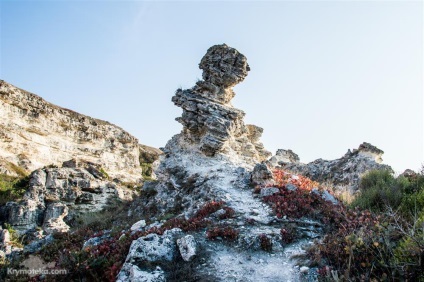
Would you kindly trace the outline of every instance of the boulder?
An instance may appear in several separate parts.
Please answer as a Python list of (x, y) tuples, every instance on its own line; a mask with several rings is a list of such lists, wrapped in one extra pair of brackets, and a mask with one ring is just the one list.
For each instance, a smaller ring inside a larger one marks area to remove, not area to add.
[(270, 196), (272, 195), (280, 192), (279, 188), (273, 187), (265, 187), (260, 190), (260, 195), (263, 197)]
[(272, 171), (269, 168), (265, 163), (258, 163), (260, 164), (256, 164), (251, 174), (251, 181), (252, 185), (257, 186), (265, 186), (274, 184), (273, 175)]
[(197, 245), (195, 240), (193, 236), (191, 235), (187, 235), (177, 240), (177, 244), (181, 255), (184, 261), (190, 261), (196, 256), (197, 252)]
[(179, 228), (175, 228), (170, 230), (165, 231), (163, 235), (154, 234), (154, 233), (139, 238), (133, 241), (126, 259), (126, 263), (133, 263), (139, 261), (158, 262), (171, 261), (175, 259), (177, 255), (177, 246), (176, 241), (183, 236), (183, 232)]
[(131, 231), (137, 231), (142, 229), (146, 226), (146, 222), (145, 220), (141, 220), (135, 223), (131, 226)]

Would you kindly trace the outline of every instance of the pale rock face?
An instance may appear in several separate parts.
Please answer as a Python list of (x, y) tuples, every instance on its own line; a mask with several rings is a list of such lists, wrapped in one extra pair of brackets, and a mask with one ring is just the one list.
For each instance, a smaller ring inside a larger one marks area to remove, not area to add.
[(279, 162), (290, 163), (299, 163), (299, 159), (300, 160), (297, 154), (296, 154), (291, 150), (278, 149), (275, 155), (271, 157), (268, 161), (272, 166), (277, 166)]
[(172, 99), (175, 105), (183, 109), (183, 115), (176, 120), (184, 126), (180, 137), (167, 144), (165, 152), (175, 150), (175, 146), (183, 147), (176, 140), (180, 139), (195, 145), (197, 151), (211, 157), (220, 153), (226, 155), (235, 154), (246, 160), (252, 162), (266, 160), (270, 155), (259, 141), (263, 130), (255, 125), (246, 126), (243, 121), (245, 113), (229, 104), (235, 94), (231, 87), (244, 80), (250, 68), (247, 63), (246, 57), (233, 48), (224, 44), (212, 46), (203, 57), (199, 66), (203, 71), (203, 81), (199, 81), (193, 88), (184, 90), (178, 89)]
[(0, 251), (4, 252), (5, 255), (11, 253), (10, 234), (8, 230), (7, 229), (3, 229), (1, 230), (0, 231)]
[(32, 173), (30, 177), (29, 186), (23, 197), (22, 201), (18, 203), (14, 202), (8, 202), (5, 206), (1, 208), (0, 222), (7, 222), (20, 233), (24, 233), (38, 226), (42, 226), (46, 233), (59, 232), (64, 232), (68, 231), (69, 227), (64, 221), (65, 217), (73, 218), (83, 213), (100, 211), (108, 204), (109, 200), (114, 199), (131, 200), (136, 193), (109, 181), (105, 178), (99, 178), (97, 170), (81, 167), (83, 168), (46, 168), (37, 170)]
[(141, 169), (139, 163), (139, 147), (138, 140), (127, 132), (116, 126), (107, 122), (89, 117), (54, 105), (33, 94), (13, 86), (4, 81), (0, 81), (0, 173), (17, 175), (14, 165), (20, 167), (28, 172), (52, 164), (58, 165), (70, 159), (83, 159), (90, 162), (99, 164), (111, 177), (120, 179), (129, 182), (138, 182), (141, 178)]
[(65, 204), (61, 203), (50, 203), (45, 211), (45, 215), (43, 225), (43, 229), (46, 233), (47, 234), (51, 234), (55, 232), (59, 232), (61, 233), (69, 231), (69, 227), (63, 220), (68, 214), (69, 210), (67, 206)]
[(273, 175), (273, 174), (270, 168), (264, 163), (259, 163), (261, 164), (256, 164), (252, 172), (251, 177), (251, 181), (252, 185), (257, 186), (257, 185), (261, 186), (265, 186), (274, 184)]
[[(172, 101), (183, 110), (182, 116), (177, 119), (183, 126), (182, 132), (169, 140), (160, 157), (160, 164), (156, 172), (158, 182), (145, 182), (143, 190), (150, 195), (143, 199), (144, 210), (152, 211), (151, 218), (157, 219), (166, 214), (172, 213), (181, 218), (191, 218), (207, 203), (214, 201), (223, 201), (227, 207), (234, 211), (234, 216), (220, 223), (239, 229), (239, 239), (234, 244), (225, 244), (219, 241), (211, 241), (206, 238), (203, 230), (189, 235), (181, 234), (177, 243), (166, 241), (166, 232), (162, 236), (151, 234), (133, 241), (126, 262), (143, 270), (143, 260), (163, 265), (179, 258), (178, 249), (184, 261), (196, 260), (193, 255), (201, 251), (209, 254), (205, 262), (197, 266), (196, 273), (201, 277), (207, 277), (206, 281), (295, 281), (294, 263), (287, 257), (277, 256), (273, 257), (261, 250), (258, 242), (258, 249), (252, 249), (250, 242), (259, 241), (258, 236), (265, 234), (275, 240), (275, 249), (283, 250), (275, 216), (270, 207), (261, 201), (261, 197), (254, 195), (251, 183), (251, 173), (256, 164), (266, 159), (270, 155), (259, 142), (263, 130), (259, 127), (244, 124), (242, 111), (234, 108), (230, 103), (234, 93), (231, 87), (240, 82), (245, 78), (249, 69), (245, 57), (236, 50), (225, 45), (217, 45), (210, 48), (199, 66), (204, 70), (203, 79), (190, 89), (177, 91)], [(220, 220), (223, 210), (211, 214), (210, 219)], [(127, 276), (128, 270), (124, 266), (121, 272)], [(270, 180), (272, 173), (260, 178)], [(258, 266), (257, 260), (264, 261), (268, 262)]]
[(377, 163), (382, 163), (382, 156), (384, 153), (385, 152), (381, 150), (369, 143), (365, 142), (361, 144), (358, 149), (358, 154), (368, 158), (372, 159)]

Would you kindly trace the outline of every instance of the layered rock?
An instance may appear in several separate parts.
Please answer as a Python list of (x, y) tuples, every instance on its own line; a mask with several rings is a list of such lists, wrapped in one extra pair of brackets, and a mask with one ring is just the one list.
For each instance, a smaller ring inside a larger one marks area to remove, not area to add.
[[(382, 160), (383, 151), (368, 143), (365, 142), (360, 145), (358, 149), (350, 150), (341, 158), (334, 160), (328, 160), (318, 159), (312, 162), (306, 164), (300, 163), (296, 159), (293, 161), (289, 159), (279, 161), (277, 165), (288, 171), (301, 174), (315, 181), (331, 185), (337, 191), (347, 191), (354, 193), (358, 190), (361, 177), (366, 173), (372, 170), (388, 170), (392, 171), (391, 167), (387, 165), (381, 164)], [(271, 166), (275, 164), (275, 162), (267, 162)], [(279, 159), (278, 155), (270, 159)]]
[(182, 133), (175, 137), (173, 142), (168, 142), (164, 152), (170, 152), (176, 149), (175, 147), (183, 148), (190, 144), (192, 148), (210, 157), (220, 154), (229, 155), (233, 154), (239, 156), (248, 162), (264, 160), (271, 155), (264, 148), (259, 139), (263, 130), (257, 126), (244, 124), (243, 120), (245, 113), (241, 110), (234, 108), (230, 103), (235, 94), (232, 87), (244, 80), (250, 69), (246, 57), (234, 49), (224, 44), (211, 46), (199, 64), (199, 68), (203, 70), (203, 80), (197, 82), (193, 88), (184, 90), (178, 89), (172, 99), (175, 105), (183, 109), (182, 117), (175, 119), (183, 125)]
[[(251, 184), (251, 173), (256, 164), (264, 160), (270, 155), (263, 147), (259, 140), (263, 130), (256, 126), (243, 124), (244, 112), (233, 107), (230, 102), (235, 94), (232, 87), (244, 79), (249, 69), (246, 58), (236, 50), (226, 45), (217, 45), (210, 48), (200, 63), (200, 67), (203, 71), (203, 80), (196, 83), (193, 88), (185, 90), (178, 89), (172, 100), (175, 104), (183, 109), (182, 117), (176, 119), (184, 126), (182, 132), (171, 139), (163, 150), (159, 167), (156, 171), (158, 181), (145, 183), (142, 191), (146, 196), (141, 208), (134, 212), (152, 220), (158, 220), (169, 215), (180, 218), (193, 218), (204, 206), (214, 202), (225, 202), (226, 207), (214, 212), (207, 220), (240, 230), (237, 242), (229, 246), (219, 241), (215, 242), (206, 239), (204, 230), (190, 233), (193, 237), (182, 237), (177, 240), (179, 255), (172, 258), (174, 264), (180, 257), (184, 263), (197, 264), (195, 275), (209, 281), (257, 281), (264, 274), (256, 271), (258, 261), (268, 260), (267, 265), (278, 272), (265, 271), (270, 281), (290, 281), (295, 276), (294, 263), (287, 258), (277, 257), (271, 258), (261, 250), (259, 240), (260, 235), (266, 236), (275, 242), (275, 249), (281, 251), (284, 247), (281, 243), (278, 225), (271, 208), (262, 202), (260, 196), (254, 196)], [(151, 248), (145, 245), (149, 242), (157, 246), (155, 250), (161, 250), (167, 236), (149, 235), (144, 238), (134, 241), (126, 262), (119, 275), (119, 279), (131, 279), (131, 273), (139, 273), (146, 270), (142, 260), (151, 260), (143, 254)], [(169, 270), (162, 266), (169, 265), (170, 258), (160, 258), (162, 270), (169, 276)], [(226, 218), (227, 210), (232, 214)], [(171, 246), (175, 254), (175, 244)], [(206, 251), (207, 256), (199, 255)], [(225, 257), (225, 262), (220, 259)]]
[(139, 163), (139, 145), (137, 139), (122, 129), (105, 121), (95, 119), (49, 103), (38, 96), (16, 87), (4, 81), (0, 81), (0, 172), (13, 175), (22, 174), (21, 168), (27, 173), (36, 169), (53, 164), (58, 165), (65, 161), (73, 158), (81, 159), (101, 165), (111, 177), (133, 182), (141, 180), (141, 169)]
[(108, 205), (110, 201), (116, 199), (131, 200), (135, 192), (110, 181), (99, 171), (93, 166), (86, 164), (85, 166), (77, 167), (49, 168), (45, 168), (34, 171), (31, 175), (28, 189), (20, 202), (9, 202), (4, 206), (0, 207), (0, 223), (5, 222), (9, 223), (12, 227), (21, 233), (24, 233), (37, 227), (42, 228), (46, 234), (57, 232), (65, 232), (69, 230), (68, 222), (75, 220), (77, 216), (83, 213), (100, 211)]
[(291, 150), (278, 149), (275, 155), (271, 157), (268, 161), (271, 165), (276, 166), (277, 166), (279, 162), (290, 163), (299, 163), (300, 160), (298, 155)]
[[(249, 204), (245, 202), (244, 197), (250, 197), (239, 190), (233, 194), (233, 189), (246, 189), (250, 183), (250, 172), (255, 164), (266, 159), (270, 155), (259, 140), (263, 130), (256, 126), (243, 124), (244, 112), (233, 107), (230, 103), (235, 94), (232, 87), (243, 80), (250, 69), (246, 61), (246, 57), (235, 49), (223, 44), (210, 47), (198, 66), (203, 70), (203, 80), (196, 83), (193, 88), (184, 90), (178, 89), (172, 99), (175, 104), (183, 109), (182, 116), (176, 119), (183, 125), (182, 132), (174, 136), (167, 144), (161, 157), (161, 163), (156, 172), (159, 183), (154, 188), (157, 195), (153, 202), (147, 203), (163, 213), (185, 210), (186, 214), (190, 214), (209, 200), (213, 198), (225, 198), (245, 210)], [(263, 210), (257, 218), (266, 222), (268, 210)], [(231, 189), (232, 199), (229, 195), (228, 189)], [(144, 187), (149, 190), (149, 184)]]

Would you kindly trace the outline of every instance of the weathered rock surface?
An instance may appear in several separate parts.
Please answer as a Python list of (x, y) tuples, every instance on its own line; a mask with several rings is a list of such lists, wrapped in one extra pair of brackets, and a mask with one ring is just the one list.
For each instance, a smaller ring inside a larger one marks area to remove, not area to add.
[(196, 256), (197, 250), (196, 242), (193, 236), (191, 235), (187, 235), (177, 240), (177, 244), (181, 255), (184, 261), (190, 261)]
[(251, 174), (251, 181), (252, 185), (257, 186), (265, 186), (274, 184), (273, 175), (273, 174), (269, 167), (264, 163), (259, 163), (261, 164), (256, 164)]
[(60, 232), (64, 232), (68, 231), (69, 227), (66, 222), (75, 219), (76, 216), (82, 213), (100, 211), (113, 199), (131, 200), (135, 192), (109, 181), (103, 176), (100, 178), (101, 173), (89, 165), (86, 165), (80, 168), (65, 167), (61, 168), (45, 168), (34, 171), (30, 177), (29, 186), (23, 197), (22, 201), (18, 202), (9, 202), (1, 208), (0, 222), (6, 222), (21, 233), (23, 233), (38, 226), (43, 228), (46, 233)]
[(119, 273), (116, 281), (119, 282), (166, 282), (165, 275), (162, 269), (158, 266), (154, 271), (146, 271), (142, 270), (137, 266), (129, 263), (125, 263), (121, 269)]
[(278, 149), (275, 155), (271, 157), (268, 161), (271, 165), (275, 166), (278, 165), (279, 162), (290, 163), (299, 163), (300, 160), (297, 154), (296, 154), (291, 150)]
[(151, 234), (139, 238), (133, 241), (126, 259), (126, 263), (136, 264), (138, 262), (146, 261), (151, 262), (155, 262), (170, 261), (174, 260), (178, 253), (176, 240), (184, 236), (182, 230), (177, 228), (169, 230), (165, 231), (163, 235)]
[(232, 87), (243, 80), (250, 69), (247, 63), (247, 58), (235, 49), (223, 44), (213, 46), (209, 49), (199, 65), (203, 72), (203, 80), (197, 82), (193, 88), (184, 90), (178, 89), (172, 99), (175, 105), (183, 109), (182, 117), (175, 119), (183, 125), (183, 132), (165, 147), (165, 153), (173, 150), (175, 146), (175, 141), (186, 142), (195, 145), (196, 149), (207, 156), (213, 156), (219, 153), (239, 155), (247, 160), (261, 161), (270, 156), (259, 141), (263, 129), (253, 125), (246, 126), (243, 121), (245, 113), (233, 107), (230, 102), (235, 95)]
[[(143, 190), (147, 196), (140, 213), (147, 211), (152, 220), (171, 214), (181, 217), (190, 218), (207, 203), (213, 201), (224, 201), (227, 208), (234, 210), (234, 216), (219, 222), (226, 226), (236, 227), (240, 230), (239, 239), (234, 245), (227, 245), (219, 241), (213, 242), (205, 238), (204, 231), (190, 233), (196, 243), (196, 248), (182, 233), (177, 245), (165, 244), (166, 236), (152, 235), (134, 241), (126, 261), (130, 265), (136, 265), (143, 270), (138, 261), (147, 260), (164, 261), (175, 260), (177, 256), (169, 257), (154, 255), (152, 260), (146, 253), (151, 249), (150, 244), (155, 246), (155, 250), (169, 249), (179, 248), (183, 263), (197, 263), (195, 270), (197, 277), (208, 278), (204, 281), (257, 281), (262, 276), (275, 281), (288, 281), (296, 277), (294, 263), (290, 261), (290, 255), (270, 257), (261, 250), (258, 236), (265, 234), (274, 240), (280, 237), (279, 222), (274, 221), (275, 217), (270, 207), (261, 201), (262, 197), (254, 196), (251, 184), (251, 174), (256, 164), (264, 160), (270, 155), (259, 141), (263, 129), (252, 125), (245, 125), (243, 121), (244, 113), (240, 110), (233, 108), (230, 101), (235, 95), (231, 87), (242, 81), (246, 76), (249, 69), (245, 57), (236, 50), (225, 45), (217, 45), (210, 48), (200, 63), (204, 79), (188, 90), (178, 90), (172, 99), (175, 104), (183, 109), (182, 117), (177, 119), (183, 126), (182, 132), (171, 139), (163, 150), (164, 154), (160, 156), (161, 161), (156, 173), (158, 182), (145, 182)], [(219, 221), (226, 211), (222, 209), (210, 215), (209, 219)], [(265, 257), (268, 264), (266, 272), (258, 271), (258, 260), (265, 262)], [(263, 176), (258, 172), (258, 179), (271, 179), (273, 174)], [(279, 240), (274, 249), (282, 251), (284, 247)], [(123, 267), (121, 273), (130, 273), (127, 268)], [(209, 254), (199, 258), (200, 251)], [(205, 262), (198, 265), (197, 259)], [(293, 249), (300, 249), (300, 244)], [(252, 248), (253, 241), (256, 247)]]
[(20, 168), (27, 172), (52, 164), (58, 165), (69, 159), (81, 159), (101, 165), (112, 178), (118, 178), (123, 181), (134, 182), (141, 180), (141, 169), (139, 163), (139, 145), (137, 139), (122, 129), (105, 121), (92, 118), (54, 105), (33, 94), (0, 80), (0, 173), (15, 175), (20, 173)]
[(383, 151), (368, 143), (365, 142), (360, 145), (358, 149), (350, 150), (341, 158), (334, 160), (327, 160), (319, 159), (307, 164), (296, 162), (279, 161), (277, 164), (285, 170), (303, 175), (315, 181), (331, 185), (337, 190), (344, 191), (346, 190), (352, 193), (356, 192), (358, 190), (361, 177), (367, 172), (374, 170), (388, 170), (392, 171), (391, 167), (387, 165), (381, 164), (382, 160)]

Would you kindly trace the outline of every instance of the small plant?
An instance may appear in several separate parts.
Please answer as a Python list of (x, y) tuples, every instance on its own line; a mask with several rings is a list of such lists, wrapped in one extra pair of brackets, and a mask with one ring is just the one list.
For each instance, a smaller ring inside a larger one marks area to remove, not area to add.
[(270, 252), (272, 251), (272, 240), (265, 234), (260, 234), (259, 237), (260, 245), (261, 249), (265, 251)]
[(4, 226), (7, 231), (8, 229), (8, 231), (10, 235), (10, 241), (12, 245), (19, 248), (23, 248), (23, 246), (22, 242), (24, 238), (20, 238), (19, 234), (18, 233), (10, 224), (6, 223), (5, 222)]
[(221, 209), (225, 210), (225, 213), (220, 215), (219, 218), (220, 219), (222, 220), (223, 219), (233, 218), (235, 214), (235, 213), (234, 209), (233, 209), (229, 207), (224, 207)]
[(102, 175), (107, 179), (109, 179), (109, 175), (108, 174), (103, 168), (99, 168), (101, 169), (99, 170)]
[(8, 175), (0, 174), (0, 206), (10, 201), (16, 201), (22, 198), (28, 186), (29, 182), (29, 177), (27, 176), (20, 178), (9, 176)]
[(280, 229), (280, 233), (282, 241), (286, 244), (288, 244), (292, 243), (295, 239), (296, 237), (294, 228), (290, 227), (286, 227), (288, 228), (282, 228)]
[(211, 228), (207, 231), (206, 235), (208, 239), (213, 240), (217, 239), (217, 236), (226, 240), (233, 241), (237, 239), (239, 233), (240, 232), (229, 226), (224, 227), (220, 226), (219, 226)]

